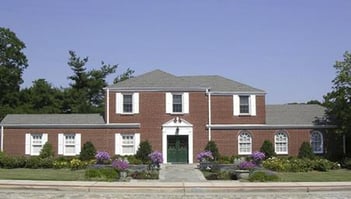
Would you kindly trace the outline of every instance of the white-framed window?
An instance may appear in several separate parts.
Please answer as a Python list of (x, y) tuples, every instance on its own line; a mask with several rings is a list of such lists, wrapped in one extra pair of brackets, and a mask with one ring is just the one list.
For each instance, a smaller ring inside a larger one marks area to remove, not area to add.
[(39, 155), (44, 145), (48, 140), (48, 134), (44, 133), (26, 133), (25, 138), (25, 154), (27, 155), (31, 155), (35, 156)]
[(189, 93), (185, 92), (186, 93), (173, 93), (167, 92), (166, 95), (166, 113), (175, 114), (185, 114), (189, 113)]
[(252, 138), (251, 134), (247, 131), (241, 131), (239, 135), (238, 136), (238, 154), (240, 155), (244, 155), (251, 154), (252, 152)]
[(115, 154), (118, 155), (132, 155), (136, 154), (137, 151), (140, 143), (140, 133), (129, 134), (131, 133), (126, 134), (116, 133), (115, 136)]
[(233, 114), (234, 116), (247, 115), (252, 116), (256, 116), (256, 95), (233, 95)]
[(138, 114), (139, 112), (139, 93), (116, 93), (116, 113), (119, 114)]
[(287, 132), (283, 131), (278, 131), (275, 135), (275, 153), (278, 154), (288, 154), (288, 137)]
[(59, 155), (72, 156), (79, 155), (81, 150), (81, 134), (77, 133), (59, 133), (58, 136), (58, 153)]
[(317, 131), (312, 131), (311, 133), (310, 142), (312, 149), (315, 154), (322, 154), (323, 152), (323, 134), (321, 132)]

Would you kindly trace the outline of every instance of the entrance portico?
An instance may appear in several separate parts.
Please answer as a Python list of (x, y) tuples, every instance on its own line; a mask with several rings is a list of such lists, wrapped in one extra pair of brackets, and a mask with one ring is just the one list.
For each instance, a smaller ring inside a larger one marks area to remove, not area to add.
[(185, 120), (175, 116), (175, 118), (167, 122), (162, 125), (162, 151), (164, 163), (188, 163), (193, 164), (193, 125)]

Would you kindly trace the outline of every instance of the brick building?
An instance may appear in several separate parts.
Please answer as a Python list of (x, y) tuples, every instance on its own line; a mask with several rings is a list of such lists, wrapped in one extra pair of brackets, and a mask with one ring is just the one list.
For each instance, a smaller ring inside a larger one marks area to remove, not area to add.
[(299, 148), (304, 141), (310, 142), (315, 153), (321, 154), (325, 152), (325, 134), (331, 126), (323, 125), (318, 122), (324, 115), (324, 108), (318, 105), (265, 105), (265, 91), (219, 76), (176, 76), (159, 70), (155, 70), (106, 88), (106, 106), (105, 115), (90, 114), (11, 114), (6, 116), (1, 123), (1, 150), (9, 154), (20, 155), (38, 155), (44, 143), (48, 141), (53, 145), (57, 155), (72, 156), (79, 154), (82, 146), (86, 141), (91, 141), (97, 149), (107, 151), (111, 154), (130, 155), (135, 154), (141, 140), (148, 140), (154, 149), (162, 152), (165, 162), (180, 162), (191, 163), (195, 162), (196, 154), (203, 150), (209, 140), (215, 141), (222, 155), (248, 155), (260, 148), (264, 140), (270, 140), (274, 145), (276, 153), (280, 155), (297, 155)]

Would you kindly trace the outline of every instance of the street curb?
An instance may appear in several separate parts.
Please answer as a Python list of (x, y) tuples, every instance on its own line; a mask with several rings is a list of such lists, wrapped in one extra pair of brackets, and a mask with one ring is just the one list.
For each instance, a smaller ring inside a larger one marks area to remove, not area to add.
[(162, 192), (173, 193), (206, 193), (243, 192), (305, 192), (328, 191), (351, 191), (351, 183), (349, 182), (341, 183), (343, 182), (313, 183), (239, 183), (217, 182), (195, 183), (175, 182), (177, 183), (163, 183), (158, 181), (154, 182), (135, 182), (131, 183), (127, 182), (81, 182), (47, 181), (12, 181), (0, 181), (0, 189), (17, 189), (26, 190), (30, 189), (41, 190), (62, 191), (75, 190), (91, 192), (96, 192), (109, 190), (110, 191), (115, 191), (129, 193), (131, 192), (136, 193), (158, 193)]

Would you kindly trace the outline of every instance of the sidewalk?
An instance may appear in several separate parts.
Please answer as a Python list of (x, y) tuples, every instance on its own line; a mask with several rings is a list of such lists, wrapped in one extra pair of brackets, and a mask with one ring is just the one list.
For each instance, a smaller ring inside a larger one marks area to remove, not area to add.
[(292, 191), (306, 192), (319, 191), (351, 191), (351, 182), (276, 182), (254, 183), (249, 182), (227, 181), (216, 181), (194, 182), (162, 182), (158, 180), (142, 181), (118, 182), (100, 182), (78, 181), (38, 181), (16, 180), (0, 180), (0, 189), (33, 189), (62, 191), (73, 190), (77, 190), (90, 192), (95, 191), (112, 190), (122, 192), (144, 193), (145, 192), (150, 193), (164, 191), (177, 193), (178, 191), (190, 193), (207, 192), (225, 192), (248, 191), (255, 191), (274, 192), (285, 191), (283, 192)]

